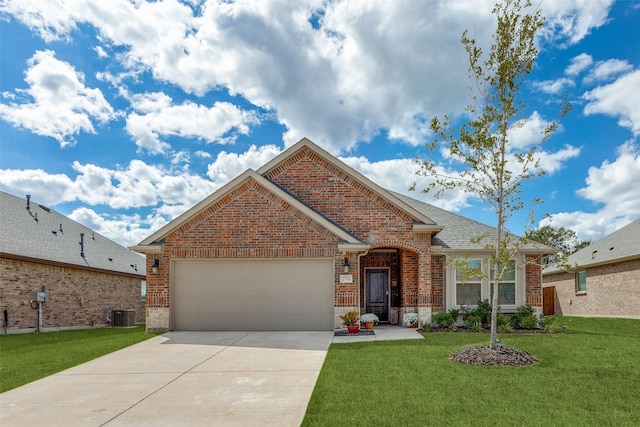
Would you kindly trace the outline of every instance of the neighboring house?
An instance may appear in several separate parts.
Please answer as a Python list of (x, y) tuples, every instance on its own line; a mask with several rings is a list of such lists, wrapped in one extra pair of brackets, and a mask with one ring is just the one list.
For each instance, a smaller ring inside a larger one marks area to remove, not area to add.
[[(0, 192), (0, 307), (2, 319), (7, 332), (41, 331), (111, 325), (112, 310), (135, 310), (135, 318), (138, 323), (145, 322), (144, 308), (145, 258), (83, 226), (69, 218), (31, 200)], [(39, 311), (35, 292), (43, 291), (43, 285), (48, 292), (47, 301), (43, 302)], [(4, 322), (6, 313), (8, 325)], [(129, 311), (125, 316), (132, 317)]]
[[(131, 249), (147, 254), (147, 329), (156, 330), (331, 330), (341, 324), (339, 316), (349, 310), (376, 313), (382, 322), (401, 323), (405, 312), (418, 312), (422, 322), (429, 322), (433, 312), (476, 303), (490, 297), (488, 280), (458, 280), (453, 261), (459, 258), (487, 267), (492, 251), (484, 249), (484, 244), (471, 244), (471, 239), (484, 234), (494, 234), (496, 229), (416, 200), (383, 189), (307, 139), (303, 139), (256, 171), (248, 170)], [(503, 312), (508, 312), (528, 303), (540, 311), (542, 302), (539, 256), (550, 248), (530, 246), (516, 256), (509, 282), (502, 285), (500, 295)]]
[(582, 316), (598, 316), (640, 318), (640, 218), (628, 225), (578, 251), (567, 258), (571, 273), (551, 266), (543, 270), (543, 283), (545, 299), (545, 311), (551, 314)]

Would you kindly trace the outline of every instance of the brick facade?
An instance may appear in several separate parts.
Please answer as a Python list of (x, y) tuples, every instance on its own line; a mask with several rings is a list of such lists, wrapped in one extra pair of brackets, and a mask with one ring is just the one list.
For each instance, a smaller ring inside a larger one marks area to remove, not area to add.
[(34, 330), (38, 327), (37, 304), (30, 304), (35, 292), (41, 290), (42, 285), (47, 285), (49, 289), (49, 301), (42, 303), (42, 327), (44, 331), (49, 330), (105, 326), (109, 325), (108, 317), (113, 309), (136, 310), (136, 323), (145, 323), (145, 302), (141, 298), (141, 278), (130, 275), (121, 275), (11, 259), (1, 258), (0, 263), (0, 308), (9, 311), (9, 331), (23, 331)]
[(640, 259), (586, 268), (587, 282), (585, 293), (577, 293), (575, 285), (575, 275), (563, 272), (544, 276), (544, 287), (555, 286), (555, 314), (560, 315), (618, 317), (640, 318)]
[(442, 311), (444, 307), (445, 272), (445, 257), (441, 255), (432, 255), (432, 304), (434, 311)]
[(172, 259), (259, 258), (299, 258), (334, 257), (338, 260), (343, 260), (336, 252), (338, 240), (335, 236), (282, 200), (270, 193), (253, 181), (249, 181), (204, 210), (194, 218), (167, 236), (162, 254), (147, 257), (147, 271), (151, 271), (151, 267), (156, 257), (160, 260), (159, 273), (147, 275), (147, 305), (149, 309), (169, 308), (171, 303), (170, 298), (170, 263)]
[[(403, 253), (412, 253), (418, 258), (412, 270), (397, 273), (392, 269), (390, 281), (398, 280), (397, 298), (394, 302), (393, 288), (391, 290), (391, 307), (401, 307), (408, 311), (421, 311), (418, 307), (431, 307), (431, 233), (415, 233), (413, 229), (413, 218), (321, 156), (307, 148), (300, 151), (264, 175), (279, 186), (371, 246), (372, 249), (380, 248), (397, 249)], [(364, 307), (364, 267), (380, 263), (370, 257), (379, 258), (379, 255), (365, 255), (361, 262), (359, 307)], [(397, 259), (388, 259), (386, 268), (398, 263)], [(423, 310), (426, 316), (430, 316), (430, 310)]]

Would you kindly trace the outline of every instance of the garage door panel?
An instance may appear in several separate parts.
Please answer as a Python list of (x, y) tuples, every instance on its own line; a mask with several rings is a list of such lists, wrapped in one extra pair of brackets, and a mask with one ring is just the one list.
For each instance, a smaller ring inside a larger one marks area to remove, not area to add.
[(281, 259), (275, 260), (178, 260), (173, 262), (172, 272), (172, 313), (175, 330), (333, 330), (333, 259)]

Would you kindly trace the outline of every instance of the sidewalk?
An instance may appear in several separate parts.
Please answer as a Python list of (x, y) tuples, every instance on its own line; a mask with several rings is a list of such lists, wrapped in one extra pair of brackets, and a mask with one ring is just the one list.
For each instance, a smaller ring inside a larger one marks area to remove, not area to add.
[(408, 328), (397, 325), (385, 324), (380, 324), (374, 328), (374, 335), (363, 335), (341, 336), (334, 336), (331, 343), (344, 343), (370, 341), (391, 340), (420, 339), (424, 338), (421, 334), (417, 332), (417, 329)]

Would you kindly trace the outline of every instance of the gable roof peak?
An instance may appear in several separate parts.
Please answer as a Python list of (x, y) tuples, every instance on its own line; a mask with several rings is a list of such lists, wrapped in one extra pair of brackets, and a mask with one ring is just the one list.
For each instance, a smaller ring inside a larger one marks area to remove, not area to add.
[(356, 245), (363, 244), (357, 238), (324, 217), (261, 175), (251, 169), (247, 170), (204, 199), (144, 240), (136, 246), (131, 247), (133, 250), (144, 253), (153, 253), (160, 250), (159, 244), (167, 235), (176, 230), (196, 216), (202, 211), (208, 207), (232, 192), (248, 181), (253, 181), (270, 192), (274, 194), (335, 235), (340, 239), (349, 244)]
[(381, 187), (359, 172), (316, 144), (308, 138), (304, 137), (257, 170), (257, 173), (264, 176), (304, 149), (310, 150), (361, 184), (399, 209), (405, 212), (414, 219), (416, 223), (428, 227), (434, 236), (443, 228), (430, 218), (385, 189)]

